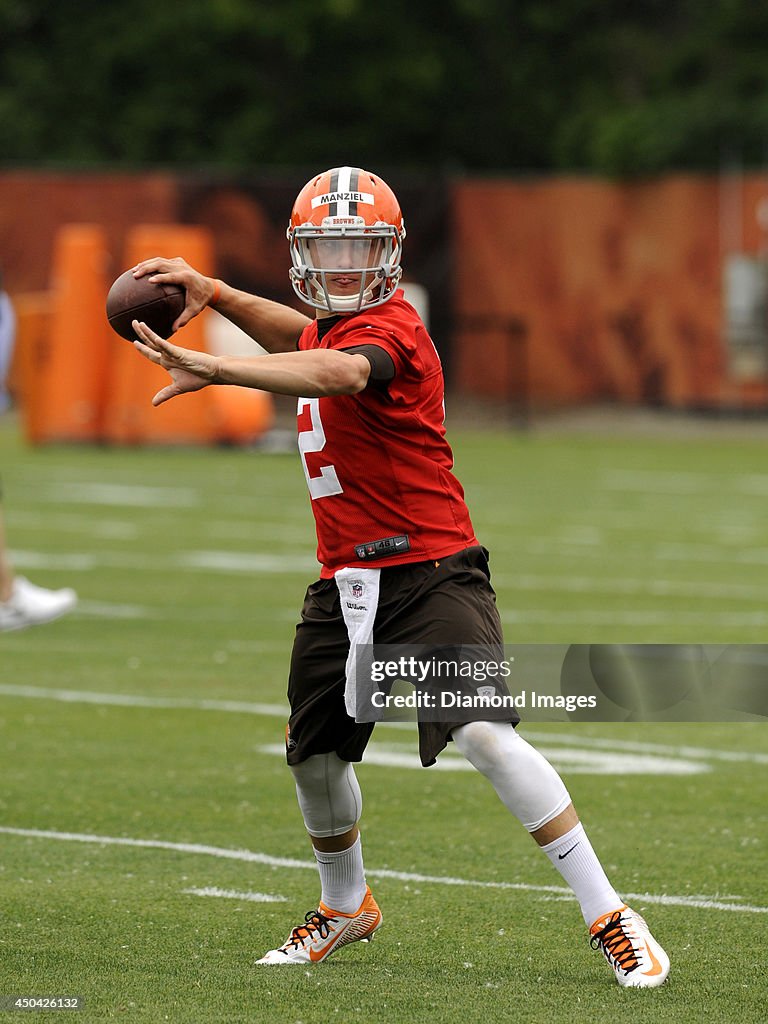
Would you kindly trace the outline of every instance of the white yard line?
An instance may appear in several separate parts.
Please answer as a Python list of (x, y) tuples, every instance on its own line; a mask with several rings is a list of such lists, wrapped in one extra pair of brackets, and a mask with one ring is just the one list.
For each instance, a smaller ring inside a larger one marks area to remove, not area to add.
[(162, 697), (42, 688), (10, 684), (0, 684), (0, 695), (7, 696), (50, 700), (68, 703), (83, 703), (132, 707), (205, 710), (251, 714), (288, 719), (288, 709), (286, 705), (232, 701)]
[(319, 565), (312, 555), (268, 554), (249, 552), (217, 551), (198, 551), (180, 552), (172, 560), (178, 568), (200, 570), (222, 573), (268, 573), (277, 574), (298, 573), (319, 574)]
[(273, 523), (261, 521), (255, 522), (251, 519), (226, 520), (218, 519), (208, 525), (206, 532), (209, 537), (226, 539), (230, 543), (234, 540), (243, 540), (252, 544), (257, 541), (267, 541), (272, 549), (278, 544), (282, 546), (295, 545), (306, 548), (308, 536), (311, 536), (311, 523)]
[(107, 569), (124, 569), (134, 574), (140, 572), (165, 573), (169, 571), (180, 572), (209, 572), (223, 574), (240, 574), (244, 573), (284, 575), (297, 574), (315, 579), (319, 573), (319, 564), (312, 554), (264, 554), (249, 552), (207, 550), (181, 551), (164, 558), (126, 551), (72, 552), (55, 554), (13, 549), (11, 555), (14, 566), (24, 569), (64, 570), (82, 572), (101, 571)]
[[(146, 555), (136, 551), (112, 550), (54, 553), (15, 548), (10, 552), (17, 568), (80, 572), (88, 572), (118, 569), (140, 572), (206, 572), (222, 574), (306, 574), (315, 577), (320, 570), (313, 553), (298, 553), (294, 550), (269, 554), (251, 551), (199, 550), (179, 551), (166, 556)], [(683, 597), (694, 600), (741, 601), (762, 601), (766, 588), (758, 584), (669, 579), (662, 577), (620, 577), (573, 574), (550, 576), (541, 574), (498, 572), (492, 577), (497, 586), (526, 592), (549, 591), (582, 594), (616, 594), (632, 596), (667, 597)], [(681, 543), (665, 543), (656, 547), (654, 554), (658, 561), (712, 562), (737, 563), (753, 566), (768, 564), (768, 550), (742, 546), (731, 551), (716, 546)], [(556, 545), (563, 550), (571, 550), (572, 538)]]
[(684, 581), (654, 578), (619, 578), (576, 575), (554, 576), (528, 574), (494, 573), (493, 583), (514, 590), (587, 594), (646, 595), (655, 597), (680, 596), (692, 599), (700, 599), (765, 601), (766, 586), (753, 586), (745, 584)]
[[(21, 569), (92, 572), (110, 569), (126, 570), (132, 573), (201, 572), (229, 575), (251, 574), (304, 575), (314, 578), (319, 574), (319, 566), (312, 552), (297, 552), (295, 548), (275, 553), (223, 550), (199, 550), (180, 551), (163, 556), (144, 555), (139, 551), (122, 550), (53, 553), (14, 548), (11, 552), (14, 565)], [(514, 591), (647, 596), (652, 598), (683, 597), (689, 600), (744, 601), (763, 601), (766, 588), (758, 584), (669, 579), (662, 577), (620, 577), (573, 574), (550, 576), (541, 574), (500, 572), (493, 575), (495, 585)], [(680, 543), (665, 543), (656, 547), (654, 555), (659, 562), (667, 561), (740, 563), (751, 566), (768, 564), (768, 550), (742, 544), (731, 551), (717, 546)], [(659, 621), (667, 622), (669, 618), (667, 611), (622, 613), (631, 616), (654, 614)], [(572, 551), (573, 536), (553, 543), (563, 552)], [(562, 621), (567, 612), (539, 612), (534, 610), (526, 614), (553, 616), (555, 621)], [(587, 622), (589, 616), (610, 614), (604, 611), (582, 610), (582, 618)], [(611, 621), (619, 621), (622, 612), (610, 612)], [(526, 613), (510, 611), (516, 622)], [(713, 615), (707, 612), (705, 622), (710, 623)], [(676, 611), (675, 616), (678, 621), (685, 613)], [(577, 554), (581, 557), (584, 553), (579, 547)]]
[[(0, 696), (48, 700), (66, 703), (80, 703), (149, 708), (184, 709), (235, 713), (287, 719), (289, 712), (287, 705), (241, 701), (167, 697), (38, 687), (20, 684), (1, 683)], [(577, 726), (571, 724), (569, 734), (529, 731), (524, 722), (520, 733), (534, 741), (577, 748), (615, 750), (663, 756), (743, 763), (768, 764), (768, 754), (756, 751), (734, 751), (684, 745), (664, 744), (583, 736), (579, 735)], [(382, 722), (376, 728), (396, 728), (415, 729), (413, 723)]]
[(768, 474), (733, 474), (721, 475), (692, 471), (666, 470), (608, 470), (601, 475), (600, 489), (681, 495), (686, 494), (712, 494), (717, 496), (724, 490), (733, 493), (761, 498), (768, 496)]
[[(556, 769), (569, 775), (580, 774), (617, 776), (622, 775), (661, 775), (665, 777), (700, 774), (711, 771), (711, 766), (703, 762), (667, 757), (659, 757), (651, 754), (603, 753), (571, 747), (548, 747), (536, 744), (538, 751), (551, 762)], [(379, 766), (411, 770), (423, 770), (414, 744), (383, 744), (373, 741), (367, 746), (362, 763)], [(473, 766), (463, 758), (445, 750), (430, 771), (474, 772)], [(285, 751), (283, 744), (270, 744), (257, 747), (260, 753), (284, 757)]]
[[(625, 563), (640, 562), (644, 567), (652, 563), (657, 566), (664, 561), (683, 561), (688, 565), (699, 563), (720, 563), (732, 566), (736, 563), (750, 568), (768, 564), (768, 548), (750, 545), (746, 547), (727, 547), (710, 544), (680, 541), (657, 543), (651, 549), (647, 544), (637, 545), (622, 544)], [(536, 556), (543, 555), (550, 556), (555, 549), (560, 559), (588, 560), (592, 567), (596, 561), (596, 555), (592, 546), (580, 544), (572, 539), (567, 543), (556, 536), (545, 540), (533, 538), (527, 541), (525, 546), (527, 554)]]
[(13, 564), (18, 570), (41, 569), (55, 571), (62, 571), (85, 572), (100, 568), (99, 559), (95, 554), (71, 552), (50, 553), (38, 551), (31, 551), (14, 548), (10, 553)]
[(566, 736), (560, 736), (554, 733), (544, 732), (532, 732), (523, 727), (522, 731), (527, 738), (537, 742), (583, 746), (587, 748), (612, 749), (674, 756), (700, 758), (730, 762), (744, 762), (768, 765), (768, 754), (750, 751), (731, 751), (685, 745), (671, 745), (614, 739)]
[(145, 606), (107, 602), (82, 600), (78, 602), (77, 610), (79, 614), (100, 618), (113, 619), (137, 619), (141, 620), (155, 617), (155, 613)]
[(22, 513), (6, 513), (6, 521), (9, 526), (27, 530), (39, 530), (49, 535), (53, 532), (68, 532), (85, 535), (89, 537), (97, 536), (108, 539), (127, 540), (140, 537), (140, 531), (138, 523), (126, 520), (110, 519), (100, 516), (95, 520), (87, 516), (71, 514), (56, 514), (49, 511), (47, 515), (26, 511)]
[(214, 887), (204, 887), (202, 888), (190, 888), (182, 890), (183, 894), (198, 895), (196, 896), (232, 899), (244, 901), (264, 903), (271, 902), (287, 902), (287, 898), (280, 895), (275, 895), (256, 892), (231, 890)]
[(52, 503), (70, 503), (87, 505), (144, 507), (149, 508), (166, 507), (171, 508), (192, 507), (200, 504), (201, 492), (191, 487), (153, 486), (82, 481), (84, 482), (61, 482), (50, 484), (44, 488), (38, 500), (46, 500)]
[[(316, 862), (277, 857), (255, 851), (230, 849), (200, 844), (178, 843), (160, 840), (151, 840), (0, 826), (0, 834), (36, 839), (85, 843), (106, 846), (112, 845), (145, 849), (155, 849), (259, 864), (275, 868), (316, 871)], [(388, 869), (366, 868), (366, 874), (371, 877), (391, 879), (397, 881), (448, 886), (534, 892), (573, 898), (570, 890), (560, 886), (484, 880), (396, 871)], [(768, 914), (768, 906), (745, 904), (740, 896), (722, 897), (717, 894), (677, 895), (624, 892), (623, 897), (629, 900), (663, 905), (741, 913)]]
[(726, 548), (719, 546), (701, 543), (673, 542), (665, 542), (655, 546), (653, 556), (656, 561), (683, 561), (688, 564), (697, 562), (747, 565), (749, 567), (768, 565), (768, 547), (747, 546)]
[(711, 629), (713, 625), (717, 627), (763, 627), (768, 625), (768, 612), (758, 611), (740, 611), (726, 612), (721, 610), (693, 612), (676, 609), (672, 611), (664, 609), (652, 610), (647, 609), (623, 611), (619, 609), (602, 609), (586, 608), (579, 604), (579, 608), (556, 610), (532, 609), (502, 611), (501, 616), (503, 623), (523, 625), (632, 626), (702, 626)]

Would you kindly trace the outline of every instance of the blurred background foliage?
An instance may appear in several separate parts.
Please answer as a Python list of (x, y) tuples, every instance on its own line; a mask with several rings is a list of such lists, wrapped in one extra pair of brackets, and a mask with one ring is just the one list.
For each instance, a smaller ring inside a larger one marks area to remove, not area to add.
[(154, 0), (0, 0), (0, 161), (4, 164), (162, 166), (197, 165), (231, 170), (314, 163), (325, 158), (329, 146), (352, 162), (465, 172), (585, 171), (624, 177), (677, 169), (710, 170), (734, 152), (747, 164), (763, 164), (768, 144), (768, 5), (750, 0), (637, 0), (631, 6), (620, 0), (390, 0), (385, 5), (353, 0), (191, 0), (159, 4)]

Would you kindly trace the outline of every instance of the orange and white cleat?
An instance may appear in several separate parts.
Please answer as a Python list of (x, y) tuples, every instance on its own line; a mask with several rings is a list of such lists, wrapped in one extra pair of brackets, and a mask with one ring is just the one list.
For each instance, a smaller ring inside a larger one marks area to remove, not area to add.
[(667, 979), (670, 967), (669, 957), (652, 935), (643, 917), (627, 906), (622, 906), (615, 911), (596, 920), (590, 928), (591, 946), (602, 951), (615, 973), (618, 983), (623, 987), (658, 987)]
[(304, 923), (294, 928), (286, 941), (281, 947), (268, 951), (256, 964), (296, 964), (319, 963), (347, 944), (358, 941), (371, 941), (382, 922), (382, 914), (371, 893), (367, 887), (365, 896), (358, 910), (350, 915), (331, 910), (321, 902), (317, 910), (307, 912)]

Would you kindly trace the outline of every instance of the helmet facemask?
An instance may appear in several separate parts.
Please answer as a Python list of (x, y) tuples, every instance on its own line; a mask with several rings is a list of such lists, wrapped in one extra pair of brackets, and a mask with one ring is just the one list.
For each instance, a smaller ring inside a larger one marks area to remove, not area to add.
[(302, 224), (288, 229), (292, 266), (290, 274), (293, 287), (299, 297), (313, 307), (333, 313), (355, 312), (384, 303), (393, 295), (402, 274), (400, 260), (404, 230), (400, 231), (395, 225), (382, 222), (369, 226), (361, 216), (325, 217), (320, 225)]

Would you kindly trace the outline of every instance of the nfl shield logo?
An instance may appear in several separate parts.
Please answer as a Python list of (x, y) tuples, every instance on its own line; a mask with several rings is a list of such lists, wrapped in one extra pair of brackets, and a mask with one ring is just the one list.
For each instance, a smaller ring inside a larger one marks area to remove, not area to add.
[(365, 589), (364, 584), (358, 580), (354, 580), (349, 582), (351, 594), (354, 598), (358, 599), (362, 598)]

